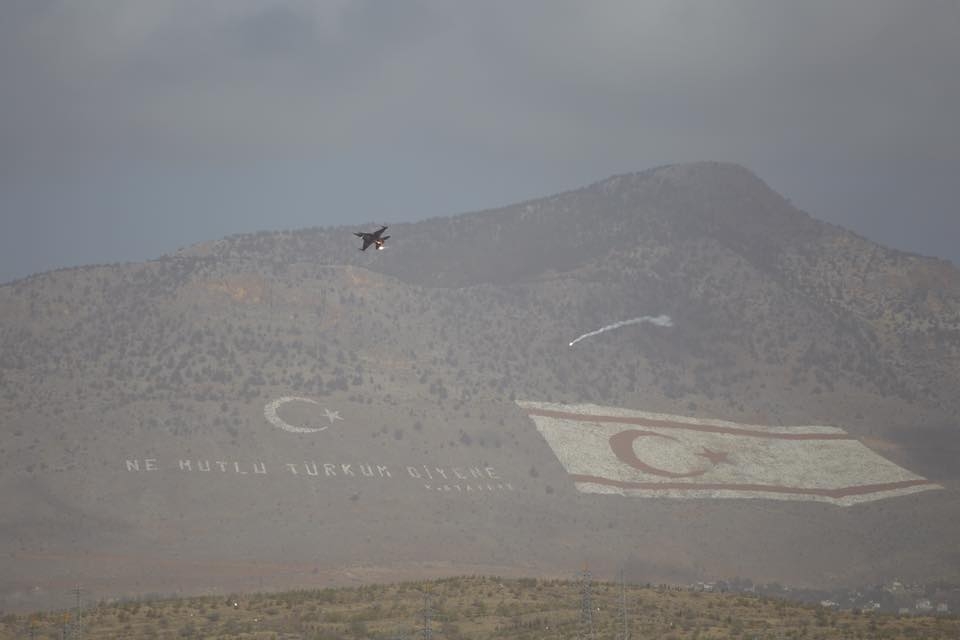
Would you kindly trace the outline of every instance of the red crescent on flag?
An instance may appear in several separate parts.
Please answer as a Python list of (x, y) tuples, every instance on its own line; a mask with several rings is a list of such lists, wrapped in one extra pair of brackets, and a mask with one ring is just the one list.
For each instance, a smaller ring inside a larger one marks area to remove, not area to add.
[(670, 436), (658, 433), (638, 430), (624, 430), (610, 437), (609, 442), (611, 449), (619, 460), (633, 468), (649, 474), (672, 478), (684, 478), (702, 476), (707, 469), (697, 469), (686, 472), (675, 472), (651, 466), (638, 458), (633, 447), (634, 441), (640, 437), (653, 436), (678, 441), (677, 439)]

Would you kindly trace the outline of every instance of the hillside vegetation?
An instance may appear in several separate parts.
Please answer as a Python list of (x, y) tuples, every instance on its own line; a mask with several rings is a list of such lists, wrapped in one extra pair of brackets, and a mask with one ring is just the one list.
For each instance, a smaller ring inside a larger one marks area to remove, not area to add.
[[(479, 395), (501, 399), (514, 396), (636, 404), (639, 399), (677, 409), (788, 422), (816, 419), (842, 421), (871, 430), (883, 429), (867, 414), (880, 397), (919, 407), (936, 427), (957, 416), (960, 373), (960, 274), (947, 263), (886, 249), (799, 212), (750, 173), (733, 165), (700, 163), (617, 177), (577, 191), (498, 210), (397, 226), (389, 252), (359, 253), (344, 229), (320, 229), (230, 237), (143, 264), (60, 270), (0, 287), (0, 374), (7, 411), (63, 411), (66, 403), (112, 404), (192, 398), (203, 403), (259, 396), (265, 385), (320, 395), (333, 390), (424, 395), (457, 404)], [(596, 340), (571, 354), (565, 344), (578, 334), (633, 316), (662, 313), (673, 316), (676, 327), (667, 333), (636, 328)]]
[[(80, 621), (85, 637), (130, 640), (165, 640), (204, 638), (311, 640), (379, 640), (422, 637), (428, 627), (432, 637), (448, 640), (598, 638), (636, 638), (685, 639), (798, 638), (814, 640), (847, 638), (884, 640), (955, 637), (960, 631), (960, 620), (951, 616), (909, 616), (829, 610), (824, 607), (740, 594), (706, 593), (670, 587), (594, 583), (590, 585), (591, 612), (584, 616), (583, 582), (487, 577), (461, 577), (433, 581), (279, 593), (167, 599), (156, 598), (98, 605), (82, 610)], [(75, 611), (3, 616), (0, 620), (0, 639), (27, 637), (50, 640), (72, 632), (78, 619)]]
[[(115, 595), (217, 586), (246, 591), (262, 576), (260, 566), (335, 570), (350, 566), (419, 567), (430, 561), (457, 563), (459, 572), (500, 573), (505, 565), (564, 576), (585, 559), (611, 566), (634, 562), (648, 578), (663, 582), (740, 577), (802, 585), (958, 578), (960, 406), (960, 272), (949, 263), (884, 248), (800, 211), (742, 166), (697, 162), (619, 176), (576, 190), (498, 209), (391, 226), (387, 251), (359, 251), (352, 227), (244, 234), (206, 242), (142, 263), (86, 266), (36, 275), (0, 286), (0, 508), (0, 600), (49, 599), (59, 584), (80, 577)], [(837, 425), (895, 463), (946, 488), (851, 508), (757, 500), (667, 500), (581, 494), (517, 401), (585, 403), (764, 425)], [(493, 469), (503, 481), (474, 497), (445, 495), (407, 471), (424, 467)], [(290, 396), (308, 399), (285, 407), (287, 420), (330, 429), (308, 435), (281, 431), (265, 419), (265, 406)], [(672, 325), (633, 324), (568, 345), (578, 336), (633, 317), (670, 315)], [(292, 580), (278, 568), (267, 588), (326, 584), (312, 573)], [(374, 482), (359, 467), (390, 469)], [(327, 464), (340, 475), (307, 474)]]

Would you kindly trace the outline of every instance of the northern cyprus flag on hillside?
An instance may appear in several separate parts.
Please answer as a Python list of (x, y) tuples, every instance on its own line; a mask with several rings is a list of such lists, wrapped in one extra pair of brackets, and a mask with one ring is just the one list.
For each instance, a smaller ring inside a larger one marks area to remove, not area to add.
[(590, 405), (566, 405), (532, 402), (518, 402), (536, 425), (581, 492), (643, 497), (699, 498), (756, 498), (821, 501), (844, 506), (942, 487), (881, 457), (841, 429), (825, 425), (788, 427), (748, 425), (724, 421), (693, 418)]

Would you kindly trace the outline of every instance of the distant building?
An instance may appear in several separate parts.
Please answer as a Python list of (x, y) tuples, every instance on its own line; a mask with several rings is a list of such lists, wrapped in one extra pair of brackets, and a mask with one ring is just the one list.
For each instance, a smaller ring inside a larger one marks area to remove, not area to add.
[(930, 600), (924, 598), (916, 601), (915, 606), (915, 610), (922, 612), (929, 612), (933, 610), (933, 606)]

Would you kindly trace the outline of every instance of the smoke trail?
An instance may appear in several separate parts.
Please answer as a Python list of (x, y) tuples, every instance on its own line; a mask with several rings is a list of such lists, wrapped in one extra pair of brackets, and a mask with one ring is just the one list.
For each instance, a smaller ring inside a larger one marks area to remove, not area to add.
[(613, 323), (591, 332), (585, 333), (569, 343), (570, 348), (578, 342), (582, 340), (602, 333), (611, 330), (619, 328), (624, 326), (646, 322), (660, 326), (669, 327), (673, 326), (672, 319), (667, 314), (654, 317), (648, 316), (643, 316)]

